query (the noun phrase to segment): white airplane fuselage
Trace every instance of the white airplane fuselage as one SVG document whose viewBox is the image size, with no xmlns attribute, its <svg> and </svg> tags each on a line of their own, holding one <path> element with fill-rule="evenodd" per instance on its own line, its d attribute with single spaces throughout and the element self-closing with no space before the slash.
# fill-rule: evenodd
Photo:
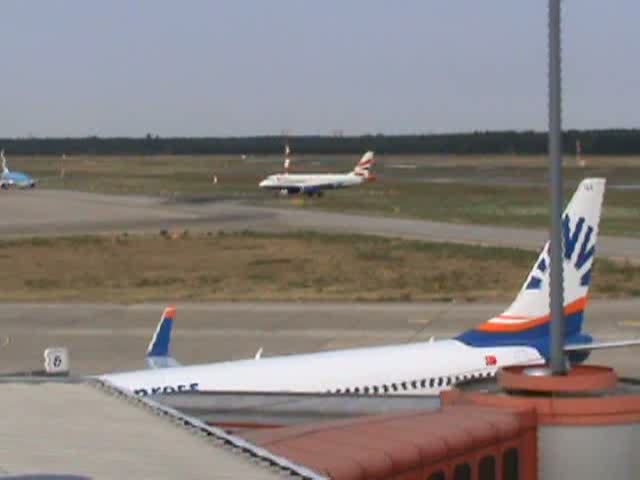
<svg viewBox="0 0 640 480">
<path fill-rule="evenodd" d="M 437 341 L 292 355 L 150 370 L 145 370 L 105 375 L 99 378 L 140 395 L 189 391 L 215 391 L 329 393 L 394 394 L 400 395 L 433 394 L 467 379 L 493 375 L 500 366 L 544 363 L 543 359 L 535 348 L 524 346 L 480 348 L 471 347 L 457 340 Z"/>
<path fill-rule="evenodd" d="M 27 174 L 22 172 L 10 171 L 7 166 L 7 162 L 4 154 L 4 150 L 0 150 L 0 157 L 2 168 L 0 175 L 0 188 L 4 189 L 13 188 L 25 189 L 26 188 L 34 188 L 37 184 L 37 180 Z"/>
<path fill-rule="evenodd" d="M 265 189 L 288 191 L 292 193 L 304 193 L 330 189 L 336 189 L 359 185 L 365 182 L 367 178 L 351 173 L 346 174 L 279 174 L 271 175 L 259 183 L 259 187 Z"/>
<path fill-rule="evenodd" d="M 374 152 L 368 151 L 362 156 L 351 172 L 345 173 L 293 174 L 289 172 L 289 160 L 288 155 L 289 151 L 288 147 L 285 152 L 285 172 L 280 174 L 274 174 L 267 177 L 259 183 L 259 188 L 266 189 L 276 190 L 283 194 L 305 194 L 311 196 L 315 194 L 319 196 L 326 190 L 344 188 L 358 185 L 372 181 L 376 178 L 371 174 L 371 169 L 374 163 Z"/>
</svg>

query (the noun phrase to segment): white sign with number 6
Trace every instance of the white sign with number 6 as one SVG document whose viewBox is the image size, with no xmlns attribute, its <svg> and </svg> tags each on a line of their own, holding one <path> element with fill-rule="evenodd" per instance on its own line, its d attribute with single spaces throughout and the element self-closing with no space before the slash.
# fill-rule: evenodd
<svg viewBox="0 0 640 480">
<path fill-rule="evenodd" d="M 49 347 L 44 352 L 44 360 L 45 358 L 44 367 L 47 374 L 65 374 L 69 372 L 69 357 L 67 348 L 63 347 Z"/>
</svg>

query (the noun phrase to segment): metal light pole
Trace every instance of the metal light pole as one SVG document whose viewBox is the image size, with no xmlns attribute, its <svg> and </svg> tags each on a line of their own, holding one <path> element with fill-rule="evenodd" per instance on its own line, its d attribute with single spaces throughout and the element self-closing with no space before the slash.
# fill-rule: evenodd
<svg viewBox="0 0 640 480">
<path fill-rule="evenodd" d="M 548 139 L 551 187 L 551 232 L 550 255 L 550 358 L 552 375 L 562 375 L 567 373 L 563 348 L 564 344 L 564 320 L 563 263 L 562 214 L 563 197 L 562 184 L 562 142 L 561 107 L 561 0 L 549 0 L 549 135 Z"/>
</svg>

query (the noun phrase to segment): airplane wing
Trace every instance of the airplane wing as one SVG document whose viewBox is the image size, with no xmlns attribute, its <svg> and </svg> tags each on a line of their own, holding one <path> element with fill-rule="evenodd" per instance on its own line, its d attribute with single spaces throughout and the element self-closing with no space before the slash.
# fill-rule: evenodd
<svg viewBox="0 0 640 480">
<path fill-rule="evenodd" d="M 586 344 L 569 344 L 564 346 L 564 351 L 566 352 L 598 350 L 601 349 L 620 348 L 634 346 L 640 346 L 640 339 L 630 339 L 628 340 L 622 340 L 606 342 L 594 342 Z"/>
<path fill-rule="evenodd" d="M 175 307 L 169 305 L 164 311 L 147 349 L 146 361 L 148 368 L 155 369 L 182 366 L 174 358 L 170 356 L 170 349 L 171 333 L 176 311 Z"/>
<path fill-rule="evenodd" d="M 156 369 L 176 367 L 183 366 L 172 357 L 147 357 L 146 360 L 147 367 L 150 369 Z"/>
</svg>

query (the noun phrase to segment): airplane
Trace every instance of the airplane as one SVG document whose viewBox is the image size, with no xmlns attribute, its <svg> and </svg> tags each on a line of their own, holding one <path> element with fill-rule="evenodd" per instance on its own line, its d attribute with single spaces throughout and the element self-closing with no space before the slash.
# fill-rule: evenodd
<svg viewBox="0 0 640 480">
<path fill-rule="evenodd" d="M 451 339 L 280 356 L 263 358 L 261 350 L 251 359 L 187 366 L 181 366 L 170 354 L 170 337 L 176 310 L 172 306 L 165 310 L 147 350 L 147 364 L 151 369 L 101 375 L 101 380 L 139 395 L 193 391 L 220 391 L 407 395 L 436 394 L 456 384 L 476 378 L 494 376 L 500 367 L 518 365 L 543 365 L 549 360 L 549 243 L 547 241 L 513 303 L 502 313 Z M 592 350 L 640 345 L 640 339 L 598 343 L 582 329 L 593 263 L 605 183 L 605 179 L 583 179 L 563 214 L 565 311 L 565 354 L 570 363 L 584 362 Z"/>
<path fill-rule="evenodd" d="M 291 150 L 289 145 L 288 142 L 285 146 L 285 151 L 284 168 L 285 174 L 288 174 L 289 172 L 291 160 Z"/>
<path fill-rule="evenodd" d="M 0 157 L 2 161 L 2 173 L 0 177 L 0 188 L 7 189 L 13 187 L 22 189 L 29 188 L 33 188 L 37 185 L 38 181 L 29 175 L 21 172 L 12 172 L 8 169 L 6 159 L 4 155 L 4 150 L 0 150 Z"/>
<path fill-rule="evenodd" d="M 374 152 L 370 151 L 366 152 L 351 172 L 339 174 L 292 174 L 288 172 L 289 164 L 290 161 L 289 156 L 290 151 L 287 146 L 285 158 L 285 172 L 281 174 L 273 174 L 262 180 L 259 184 L 260 188 L 272 190 L 277 190 L 281 195 L 304 194 L 311 197 L 312 195 L 322 196 L 325 190 L 343 188 L 358 185 L 375 180 L 375 176 L 369 172 L 374 162 Z"/>
</svg>

